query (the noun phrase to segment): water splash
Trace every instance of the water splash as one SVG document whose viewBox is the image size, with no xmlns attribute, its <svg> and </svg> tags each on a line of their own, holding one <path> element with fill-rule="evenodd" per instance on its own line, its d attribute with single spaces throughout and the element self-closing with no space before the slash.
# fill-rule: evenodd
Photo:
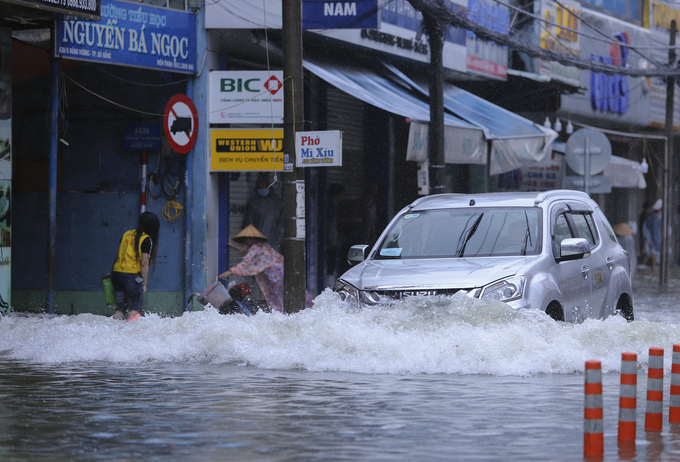
<svg viewBox="0 0 680 462">
<path fill-rule="evenodd" d="M 670 372 L 672 344 L 680 343 L 680 329 L 673 323 L 639 320 L 629 324 L 621 317 L 588 321 L 576 325 L 555 322 L 543 313 L 529 310 L 516 311 L 502 303 L 479 301 L 462 296 L 421 298 L 414 297 L 392 306 L 360 310 L 340 300 L 328 290 L 316 298 L 314 307 L 292 315 L 261 314 L 251 317 L 239 315 L 221 315 L 212 309 L 189 313 L 175 319 L 149 315 L 137 322 L 127 323 L 96 315 L 59 316 L 10 314 L 0 317 L 0 353 L 3 357 L 44 364 L 103 362 L 136 364 L 153 362 L 244 365 L 267 369 L 397 374 L 481 374 L 500 376 L 524 376 L 551 373 L 581 373 L 585 359 L 600 359 L 605 373 L 619 371 L 621 352 L 637 352 L 640 367 L 646 370 L 647 353 L 650 346 L 661 346 L 667 351 L 666 370 Z"/>
</svg>

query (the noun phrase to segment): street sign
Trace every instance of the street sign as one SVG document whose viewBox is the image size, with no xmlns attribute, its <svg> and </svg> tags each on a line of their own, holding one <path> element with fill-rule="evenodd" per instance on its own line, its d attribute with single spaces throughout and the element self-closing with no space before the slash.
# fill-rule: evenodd
<svg viewBox="0 0 680 462">
<path fill-rule="evenodd" d="M 588 191 L 594 194 L 611 193 L 612 189 L 610 177 L 603 175 L 598 175 L 596 176 L 591 176 L 589 180 Z M 571 189 L 583 191 L 585 192 L 585 178 L 581 176 L 565 176 L 563 186 L 564 189 Z"/>
<path fill-rule="evenodd" d="M 124 141 L 124 149 L 132 151 L 157 151 L 161 149 L 161 129 L 160 125 L 153 125 L 133 124 L 125 126 Z"/>
<path fill-rule="evenodd" d="M 342 166 L 342 131 L 320 131 L 296 132 L 296 165 L 299 167 L 321 167 Z"/>
<path fill-rule="evenodd" d="M 176 94 L 167 103 L 164 114 L 164 131 L 170 145 L 175 151 L 181 154 L 187 154 L 193 147 L 197 139 L 198 131 L 198 117 L 196 107 L 189 97 L 183 94 Z"/>
<path fill-rule="evenodd" d="M 569 137 L 566 143 L 565 150 L 565 159 L 569 167 L 578 175 L 584 175 L 588 169 L 590 175 L 596 175 L 602 172 L 609 162 L 612 154 L 611 144 L 605 134 L 598 130 L 587 128 L 583 128 L 578 130 Z"/>
</svg>

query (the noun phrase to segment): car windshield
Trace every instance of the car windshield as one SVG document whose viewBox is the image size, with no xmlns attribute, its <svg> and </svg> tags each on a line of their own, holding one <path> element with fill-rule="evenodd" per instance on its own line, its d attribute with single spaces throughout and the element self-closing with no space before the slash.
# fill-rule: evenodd
<svg viewBox="0 0 680 462">
<path fill-rule="evenodd" d="M 430 210 L 406 213 L 395 222 L 378 248 L 374 258 L 380 259 L 437 258 L 538 255 L 541 246 L 540 209 L 536 208 L 463 208 Z"/>
</svg>

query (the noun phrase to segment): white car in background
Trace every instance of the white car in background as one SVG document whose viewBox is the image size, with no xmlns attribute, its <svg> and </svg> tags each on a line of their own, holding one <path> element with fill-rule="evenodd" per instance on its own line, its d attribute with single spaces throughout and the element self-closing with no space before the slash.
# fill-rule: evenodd
<svg viewBox="0 0 680 462">
<path fill-rule="evenodd" d="M 349 250 L 348 259 L 354 266 L 338 278 L 334 290 L 344 300 L 353 300 L 360 306 L 388 304 L 408 296 L 449 295 L 462 291 L 475 298 L 502 301 L 517 309 L 529 308 L 543 311 L 557 321 L 580 322 L 587 318 L 604 318 L 618 314 L 630 321 L 634 320 L 630 259 L 628 254 L 619 244 L 611 226 L 597 204 L 584 193 L 572 190 L 555 190 L 546 192 L 520 193 L 440 194 L 420 198 L 403 209 L 393 218 L 372 249 L 365 245 L 355 245 Z"/>
</svg>

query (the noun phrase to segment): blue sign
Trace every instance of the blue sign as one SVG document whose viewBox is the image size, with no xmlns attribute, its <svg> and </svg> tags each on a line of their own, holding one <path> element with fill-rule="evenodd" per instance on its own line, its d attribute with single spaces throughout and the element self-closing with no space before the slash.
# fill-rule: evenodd
<svg viewBox="0 0 680 462">
<path fill-rule="evenodd" d="M 504 35 L 509 35 L 510 25 L 510 14 L 509 9 L 498 6 L 484 0 L 468 0 L 468 7 L 466 13 L 468 19 L 486 28 Z M 467 31 L 468 37 L 476 37 L 473 31 Z"/>
<path fill-rule="evenodd" d="M 424 31 L 423 26 L 422 13 L 414 9 L 408 0 L 393 0 L 389 2 L 382 2 L 381 7 L 381 23 L 393 25 L 402 28 L 407 29 L 417 34 L 418 33 Z M 444 41 L 464 46 L 466 43 L 465 34 L 465 30 L 454 27 L 448 27 Z M 448 0 L 445 0 L 446 7 L 460 14 L 465 13 L 465 8 Z"/>
<path fill-rule="evenodd" d="M 55 45 L 55 55 L 72 59 L 192 74 L 196 72 L 196 15 L 192 13 L 112 0 L 101 0 L 101 21 L 84 21 L 71 16 L 63 16 L 57 21 Z"/>
<path fill-rule="evenodd" d="M 378 28 L 378 5 L 376 0 L 333 1 L 323 0 L 317 0 L 313 1 L 305 0 L 302 4 L 302 25 L 303 29 L 353 29 Z"/>
<path fill-rule="evenodd" d="M 621 114 L 627 114 L 630 101 L 630 87 L 626 76 L 618 75 L 607 75 L 603 73 L 591 71 L 591 81 L 590 90 L 591 104 L 593 109 L 599 111 Z M 628 48 L 629 40 L 627 32 L 615 33 L 615 38 L 622 42 L 622 45 L 610 47 L 610 57 L 605 56 L 591 55 L 591 61 L 596 62 L 600 62 L 605 64 L 626 67 L 628 56 Z"/>
<path fill-rule="evenodd" d="M 125 125 L 124 146 L 125 150 L 136 151 L 157 151 L 161 150 L 161 125 Z"/>
</svg>

